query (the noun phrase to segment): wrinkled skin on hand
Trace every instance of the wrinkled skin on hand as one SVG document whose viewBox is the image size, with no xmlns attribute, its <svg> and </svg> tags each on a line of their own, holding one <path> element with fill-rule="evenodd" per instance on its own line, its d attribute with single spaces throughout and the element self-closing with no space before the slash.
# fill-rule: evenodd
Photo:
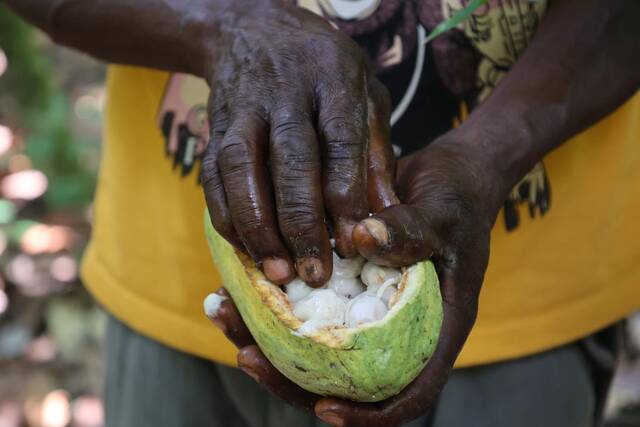
<svg viewBox="0 0 640 427">
<path fill-rule="evenodd" d="M 210 109 L 212 138 L 203 160 L 203 185 L 213 225 L 222 236 L 252 257 L 274 283 L 285 284 L 297 274 L 312 286 L 321 286 L 331 275 L 332 259 L 327 222 L 332 227 L 338 253 L 348 257 L 357 254 L 350 238 L 355 225 L 371 211 L 387 206 L 397 200 L 393 190 L 393 154 L 388 142 L 388 93 L 370 74 L 362 52 L 355 42 L 312 13 L 287 3 L 267 2 L 235 20 L 228 49 L 212 60 Z"/>
<path fill-rule="evenodd" d="M 437 350 L 421 374 L 397 396 L 375 404 L 357 403 L 314 395 L 303 390 L 288 380 L 271 365 L 256 345 L 230 299 L 224 302 L 217 318 L 212 319 L 240 349 L 238 360 L 239 366 L 263 386 L 290 403 L 313 412 L 324 421 L 337 426 L 389 426 L 398 425 L 420 416 L 430 407 L 446 380 L 455 360 L 475 321 L 479 293 L 488 261 L 490 233 L 506 188 L 482 166 L 483 155 L 473 148 L 463 131 L 453 131 L 411 156 L 400 160 L 397 185 L 402 204 L 391 206 L 360 222 L 353 231 L 353 244 L 363 256 L 377 263 L 392 266 L 405 266 L 430 257 L 436 265 L 443 295 L 444 319 Z"/>
<path fill-rule="evenodd" d="M 553 2 L 528 48 L 486 101 L 474 111 L 460 127 L 444 135 L 422 150 L 400 161 L 396 184 L 401 204 L 386 207 L 353 228 L 352 241 L 358 252 L 377 263 L 394 266 L 410 264 L 431 256 L 438 271 L 443 299 L 444 318 L 437 349 L 420 375 L 397 396 L 374 404 L 357 403 L 311 395 L 284 378 L 264 357 L 251 338 L 230 299 L 224 302 L 215 322 L 240 349 L 238 365 L 270 391 L 293 404 L 311 411 L 328 423 L 339 426 L 394 426 L 415 418 L 429 409 L 443 385 L 473 325 L 477 312 L 478 296 L 488 261 L 490 232 L 498 211 L 509 190 L 547 153 L 612 110 L 638 91 L 638 44 L 629 42 L 638 31 L 637 20 L 639 5 L 634 1 L 559 0 Z"/>
</svg>

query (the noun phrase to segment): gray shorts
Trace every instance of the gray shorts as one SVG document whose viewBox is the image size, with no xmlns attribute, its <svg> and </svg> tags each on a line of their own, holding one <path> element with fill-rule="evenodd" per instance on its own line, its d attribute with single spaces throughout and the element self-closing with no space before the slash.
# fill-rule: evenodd
<svg viewBox="0 0 640 427">
<path fill-rule="evenodd" d="M 110 316 L 106 337 L 106 380 L 105 385 L 106 427 L 297 427 L 325 425 L 314 417 L 291 407 L 262 389 L 241 371 L 174 350 L 136 333 Z M 514 427 L 593 427 L 597 423 L 613 373 L 617 341 L 614 327 L 584 340 L 527 358 L 454 371 L 431 414 L 409 424 L 410 427 Z"/>
</svg>

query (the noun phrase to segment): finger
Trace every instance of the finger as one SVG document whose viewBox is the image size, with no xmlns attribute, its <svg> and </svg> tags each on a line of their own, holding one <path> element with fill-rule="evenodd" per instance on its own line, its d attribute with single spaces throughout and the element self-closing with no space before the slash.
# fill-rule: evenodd
<svg viewBox="0 0 640 427">
<path fill-rule="evenodd" d="M 474 301 L 469 305 L 465 305 L 459 300 L 450 301 L 445 298 L 443 302 L 444 316 L 436 350 L 419 376 L 398 395 L 377 404 L 368 404 L 356 403 L 333 398 L 326 398 L 317 402 L 314 409 L 317 416 L 330 424 L 348 427 L 376 427 L 401 425 L 422 415 L 432 406 L 447 380 L 456 359 L 474 323 L 477 312 L 477 305 Z M 441 284 L 443 289 L 465 288 L 464 284 L 455 283 L 453 271 L 448 271 L 441 274 Z"/>
<path fill-rule="evenodd" d="M 390 206 L 400 204 L 395 189 L 396 163 L 390 138 L 390 98 L 387 88 L 378 80 L 373 77 L 370 81 L 369 98 L 369 144 L 367 170 L 367 195 L 370 212 L 376 213 Z"/>
<path fill-rule="evenodd" d="M 320 397 L 301 388 L 287 378 L 272 365 L 255 344 L 241 349 L 238 355 L 238 366 L 261 385 L 274 395 L 298 408 L 309 411 L 313 411 L 314 404 Z"/>
<path fill-rule="evenodd" d="M 357 70 L 350 70 L 344 77 L 345 84 L 327 85 L 321 93 L 319 102 L 318 125 L 323 140 L 324 156 L 324 199 L 332 222 L 337 251 L 344 257 L 351 257 L 358 254 L 351 240 L 353 229 L 359 221 L 369 215 L 366 186 L 368 138 L 367 103 L 367 94 L 364 73 Z"/>
<path fill-rule="evenodd" d="M 396 267 L 405 266 L 431 257 L 440 248 L 440 243 L 435 232 L 435 225 L 420 208 L 412 205 L 397 205 L 388 208 L 371 217 L 360 222 L 354 230 L 353 237 L 354 243 L 361 255 L 377 264 Z"/>
<path fill-rule="evenodd" d="M 321 186 L 321 162 L 317 140 L 308 110 L 301 109 L 301 103 L 286 103 L 272 113 L 270 163 L 280 230 L 289 248 L 295 259 L 298 275 L 311 286 L 321 286 L 330 278 L 332 269 L 332 258 L 328 232 L 324 220 L 324 207 Z"/>
<path fill-rule="evenodd" d="M 237 248 L 243 251 L 245 250 L 244 246 L 237 234 L 233 225 L 218 165 L 218 159 L 219 147 L 222 142 L 224 136 L 228 125 L 228 115 L 223 103 L 216 96 L 212 94 L 209 104 L 209 114 L 211 126 L 210 141 L 203 156 L 201 180 L 205 196 L 207 206 L 212 224 L 219 234 Z"/>
<path fill-rule="evenodd" d="M 256 343 L 230 296 L 223 287 L 205 299 L 205 309 L 209 318 L 225 335 L 238 349 Z M 207 307 L 207 300 L 210 300 L 213 307 Z"/>
<path fill-rule="evenodd" d="M 261 265 L 267 278 L 277 284 L 283 284 L 293 279 L 295 275 L 291 259 L 279 233 L 266 165 L 268 125 L 258 114 L 246 111 L 236 113 L 226 132 L 218 152 L 218 163 L 233 225 L 248 252 L 255 262 Z"/>
</svg>

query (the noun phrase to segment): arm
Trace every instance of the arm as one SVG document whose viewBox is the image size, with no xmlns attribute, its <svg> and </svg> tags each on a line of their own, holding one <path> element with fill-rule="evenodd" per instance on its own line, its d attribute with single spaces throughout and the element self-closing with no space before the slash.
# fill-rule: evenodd
<svg viewBox="0 0 640 427">
<path fill-rule="evenodd" d="M 330 277 L 332 269 L 331 247 L 326 222 L 332 223 L 338 251 L 346 257 L 357 254 L 350 237 L 359 220 L 397 200 L 393 192 L 393 157 L 387 139 L 374 137 L 385 132 L 387 120 L 378 120 L 377 100 L 386 98 L 380 86 L 370 74 L 363 53 L 356 44 L 321 18 L 284 0 L 4 0 L 13 10 L 48 33 L 55 41 L 86 52 L 106 61 L 191 73 L 206 79 L 212 90 L 209 100 L 211 141 L 204 156 L 202 182 L 212 222 L 222 236 L 253 257 L 272 281 L 280 284 L 288 282 L 297 274 L 313 286 L 321 285 Z M 369 124 L 374 135 L 369 149 Z"/>
<path fill-rule="evenodd" d="M 444 321 L 437 350 L 420 376 L 400 395 L 391 399 L 381 407 L 358 405 L 326 398 L 316 404 L 315 411 L 345 421 L 344 426 L 372 426 L 381 420 L 393 423 L 413 418 L 428 408 L 445 382 L 449 372 L 475 321 L 479 295 L 489 257 L 490 232 L 508 192 L 544 155 L 606 115 L 636 93 L 640 84 L 640 2 L 632 0 L 556 0 L 552 4 L 531 44 L 486 102 L 476 109 L 462 126 L 446 134 L 401 164 L 398 185 L 403 205 L 392 206 L 356 227 L 354 239 L 360 252 L 368 258 L 392 265 L 405 265 L 430 256 L 434 259 L 440 278 L 444 309 Z"/>
<path fill-rule="evenodd" d="M 399 395 L 377 404 L 363 404 L 310 395 L 289 382 L 271 366 L 251 340 L 231 302 L 225 301 L 215 321 L 240 348 L 239 365 L 268 389 L 299 406 L 313 409 L 318 416 L 330 424 L 344 427 L 397 425 L 417 417 L 431 406 L 443 385 L 475 321 L 479 294 L 489 258 L 490 233 L 498 212 L 511 188 L 544 155 L 615 108 L 636 92 L 640 83 L 640 2 L 632 0 L 555 0 L 532 43 L 488 100 L 474 111 L 462 126 L 444 135 L 422 150 L 400 161 L 397 186 L 403 204 L 390 207 L 360 223 L 354 231 L 354 241 L 361 254 L 379 264 L 406 265 L 431 257 L 437 266 L 443 297 L 444 319 L 437 350 L 420 375 Z"/>
<path fill-rule="evenodd" d="M 43 30 L 56 42 L 82 51 L 104 61 L 142 66 L 178 72 L 186 72 L 205 78 L 206 61 L 219 53 L 220 48 L 206 40 L 209 34 L 221 34 L 225 14 L 230 14 L 233 1 L 223 0 L 216 1 L 198 0 L 188 2 L 179 0 L 156 1 L 146 0 L 85 1 L 81 0 L 3 0 L 7 5 L 26 20 Z"/>
<path fill-rule="evenodd" d="M 530 45 L 508 74 L 485 103 L 478 107 L 461 130 L 482 143 L 491 159 L 486 159 L 504 181 L 502 185 L 507 191 L 547 153 L 596 122 L 619 106 L 640 88 L 640 2 L 629 0 L 599 1 L 555 0 Z"/>
</svg>

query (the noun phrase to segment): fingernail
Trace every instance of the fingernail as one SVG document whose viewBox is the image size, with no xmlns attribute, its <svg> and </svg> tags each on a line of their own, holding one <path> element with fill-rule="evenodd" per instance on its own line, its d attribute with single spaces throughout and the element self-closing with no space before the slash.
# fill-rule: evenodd
<svg viewBox="0 0 640 427">
<path fill-rule="evenodd" d="M 266 277 L 271 281 L 275 283 L 283 283 L 292 278 L 292 271 L 287 261 L 281 258 L 271 258 L 263 261 L 263 270 Z"/>
<path fill-rule="evenodd" d="M 253 370 L 250 368 L 242 366 L 239 366 L 239 367 L 244 373 L 248 375 L 252 378 L 257 382 L 259 382 L 260 379 L 258 374 Z"/>
<path fill-rule="evenodd" d="M 387 246 L 389 239 L 389 235 L 388 230 L 385 224 L 381 221 L 377 219 L 372 218 L 368 218 L 361 222 L 366 228 L 369 233 L 377 242 L 381 246 Z"/>
<path fill-rule="evenodd" d="M 319 258 L 313 257 L 307 257 L 301 259 L 298 263 L 297 268 L 299 276 L 308 284 L 312 286 L 317 285 L 322 285 L 325 278 L 324 272 L 324 268 Z"/>
<path fill-rule="evenodd" d="M 320 414 L 319 413 L 318 418 L 319 418 L 326 423 L 336 427 L 342 427 L 344 424 L 344 420 L 336 414 L 331 412 L 324 412 Z"/>
<path fill-rule="evenodd" d="M 383 246 L 379 244 L 376 238 L 372 235 L 367 227 L 363 223 L 359 223 L 354 229 L 353 236 L 353 241 L 357 248 L 359 253 L 363 256 L 367 258 L 378 255 Z"/>
</svg>

